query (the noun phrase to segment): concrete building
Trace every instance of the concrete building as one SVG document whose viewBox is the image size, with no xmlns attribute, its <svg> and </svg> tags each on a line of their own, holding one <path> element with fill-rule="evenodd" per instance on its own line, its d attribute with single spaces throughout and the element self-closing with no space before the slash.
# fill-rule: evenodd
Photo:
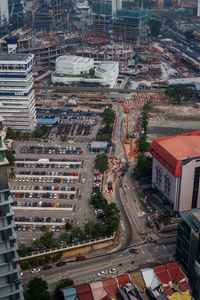
<svg viewBox="0 0 200 300">
<path fill-rule="evenodd" d="M 200 191 L 199 187 L 200 173 L 200 132 L 192 132 L 194 133 L 181 134 L 181 135 L 159 138 L 154 140 L 151 145 L 150 152 L 153 156 L 152 179 L 152 186 L 155 191 L 155 195 L 160 202 L 165 205 L 167 209 L 176 214 L 196 208 L 200 208 Z"/>
<path fill-rule="evenodd" d="M 118 62 L 110 61 L 103 61 L 97 66 L 95 70 L 95 74 L 96 76 L 101 78 L 110 85 L 111 88 L 114 87 L 115 84 L 119 75 L 119 64 Z"/>
<path fill-rule="evenodd" d="M 200 209 L 196 209 L 188 212 L 181 213 L 182 221 L 178 225 L 177 231 L 176 252 L 176 258 L 186 272 L 191 284 L 193 291 L 193 296 L 195 300 L 200 300 Z"/>
<path fill-rule="evenodd" d="M 0 116 L 4 118 L 3 124 L 16 130 L 27 131 L 32 131 L 36 126 L 35 97 L 33 86 L 34 86 L 32 69 L 33 65 L 33 61 L 34 55 L 28 54 L 0 54 Z"/>
<path fill-rule="evenodd" d="M 61 56 L 56 60 L 56 64 L 55 71 L 52 75 L 52 83 L 60 83 L 69 84 L 73 82 L 97 83 L 104 85 L 109 85 L 112 89 L 116 83 L 119 73 L 119 63 L 114 61 L 94 62 L 94 59 L 90 58 L 81 57 L 75 56 Z M 89 73 L 90 69 L 95 69 L 95 75 Z"/>
<path fill-rule="evenodd" d="M 22 288 L 20 283 L 21 281 L 20 269 L 17 263 L 19 258 L 17 252 L 16 235 L 14 229 L 13 211 L 11 206 L 12 200 L 9 196 L 8 182 L 6 165 L 9 163 L 5 157 L 5 152 L 6 148 L 3 141 L 4 133 L 2 129 L 2 122 L 0 119 L 0 300 L 23 299 Z"/>
<path fill-rule="evenodd" d="M 85 73 L 89 73 L 89 71 L 92 67 L 93 68 L 94 63 L 94 59 L 87 58 L 75 56 L 67 55 L 65 56 L 61 56 L 56 59 L 56 63 L 55 72 L 61 74 L 68 74 L 75 75 Z"/>
<path fill-rule="evenodd" d="M 142 34 L 141 28 L 147 23 L 148 19 L 148 13 L 140 9 L 133 10 L 127 9 L 123 9 L 122 0 L 92 0 L 92 10 L 94 25 L 94 29 L 96 33 L 108 32 L 115 39 L 119 38 L 127 42 L 133 42 L 137 40 L 139 35 Z"/>
</svg>

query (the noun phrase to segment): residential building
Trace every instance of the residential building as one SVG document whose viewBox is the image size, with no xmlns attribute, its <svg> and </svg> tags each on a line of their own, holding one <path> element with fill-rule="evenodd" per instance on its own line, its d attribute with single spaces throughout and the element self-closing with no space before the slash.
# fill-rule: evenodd
<svg viewBox="0 0 200 300">
<path fill-rule="evenodd" d="M 31 131 L 35 129 L 36 125 L 35 98 L 33 86 L 34 85 L 32 68 L 34 55 L 30 54 L 0 54 L 0 116 L 2 116 L 4 120 L 4 126 L 10 127 L 16 130 L 27 131 Z"/>
<path fill-rule="evenodd" d="M 178 225 L 177 231 L 176 252 L 176 257 L 177 261 L 181 264 L 182 268 L 187 272 L 187 275 L 191 283 L 193 290 L 193 296 L 195 300 L 200 300 L 200 209 L 196 209 L 191 211 L 181 213 L 182 221 Z"/>
<path fill-rule="evenodd" d="M 14 231 L 13 211 L 11 206 L 12 200 L 9 196 L 8 182 L 6 164 L 7 166 L 8 162 L 5 156 L 6 147 L 3 141 L 4 133 L 2 129 L 2 120 L 0 120 L 0 300 L 7 300 L 16 299 L 23 300 L 22 288 L 20 282 L 21 280 L 20 269 L 17 263 L 19 258 L 17 252 L 16 235 Z"/>
<path fill-rule="evenodd" d="M 179 214 L 182 212 L 198 208 L 200 208 L 200 191 L 199 187 L 200 171 L 200 132 L 195 132 L 173 136 L 158 138 L 153 141 L 150 147 L 150 152 L 153 156 L 152 177 L 152 186 L 155 192 L 155 197 L 170 210 L 175 214 Z"/>
</svg>

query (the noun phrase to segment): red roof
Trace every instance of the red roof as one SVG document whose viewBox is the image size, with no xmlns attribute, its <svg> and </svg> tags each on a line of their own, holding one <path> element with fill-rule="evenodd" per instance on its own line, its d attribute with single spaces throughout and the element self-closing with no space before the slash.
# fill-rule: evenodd
<svg viewBox="0 0 200 300">
<path fill-rule="evenodd" d="M 168 296 L 172 295 L 173 293 L 173 291 L 169 285 L 167 286 L 166 286 L 163 288 L 163 292 Z"/>
<path fill-rule="evenodd" d="M 189 133 L 174 136 L 158 138 L 153 140 L 150 147 L 150 152 L 160 163 L 164 165 L 167 170 L 172 173 L 175 177 L 181 176 L 181 160 L 184 158 L 194 158 L 200 156 L 200 131 L 197 132 Z"/>
<path fill-rule="evenodd" d="M 185 277 L 185 276 L 179 268 L 178 263 L 176 262 L 173 262 L 166 264 L 166 266 L 168 270 L 169 275 L 172 281 L 176 281 L 177 283 L 186 278 Z"/>
<path fill-rule="evenodd" d="M 93 300 L 93 298 L 91 290 L 89 284 L 82 284 L 84 285 L 77 286 L 76 289 L 78 296 L 80 300 Z"/>
<path fill-rule="evenodd" d="M 115 279 L 113 278 L 109 278 L 109 279 L 102 281 L 104 282 L 104 286 L 107 291 L 108 294 L 111 299 L 117 299 L 118 291 Z"/>
<path fill-rule="evenodd" d="M 124 286 L 130 282 L 128 274 L 122 274 L 124 275 L 120 275 L 116 277 L 119 287 L 122 289 L 124 288 Z"/>
<path fill-rule="evenodd" d="M 185 281 L 181 282 L 179 282 L 179 287 L 182 292 L 184 292 L 190 289 L 190 288 L 189 284 Z"/>
<path fill-rule="evenodd" d="M 164 284 L 168 284 L 170 280 L 167 270 L 165 265 L 159 265 L 161 266 L 156 266 L 153 268 L 156 274 L 160 281 Z"/>
</svg>

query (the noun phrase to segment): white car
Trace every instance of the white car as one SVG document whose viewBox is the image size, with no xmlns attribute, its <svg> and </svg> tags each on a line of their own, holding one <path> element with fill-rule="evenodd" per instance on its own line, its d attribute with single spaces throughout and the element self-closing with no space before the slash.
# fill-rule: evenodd
<svg viewBox="0 0 200 300">
<path fill-rule="evenodd" d="M 34 274 L 40 272 L 40 269 L 38 268 L 33 268 L 35 269 L 31 269 L 31 273 Z"/>
<path fill-rule="evenodd" d="M 115 268 L 112 269 L 108 271 L 110 272 L 108 273 L 112 274 L 117 273 L 118 270 Z"/>
<path fill-rule="evenodd" d="M 102 277 L 106 276 L 108 272 L 106 271 L 102 271 L 97 274 L 99 276 L 97 277 Z"/>
</svg>

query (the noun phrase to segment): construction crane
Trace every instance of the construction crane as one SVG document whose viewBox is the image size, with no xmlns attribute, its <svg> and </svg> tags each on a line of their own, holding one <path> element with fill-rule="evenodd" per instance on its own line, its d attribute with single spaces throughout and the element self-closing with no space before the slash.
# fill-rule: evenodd
<svg viewBox="0 0 200 300">
<path fill-rule="evenodd" d="M 130 144 L 129 136 L 128 127 L 128 119 L 130 111 L 127 107 L 125 110 L 126 115 L 127 113 L 126 122 L 126 134 L 124 142 L 126 144 Z"/>
</svg>

